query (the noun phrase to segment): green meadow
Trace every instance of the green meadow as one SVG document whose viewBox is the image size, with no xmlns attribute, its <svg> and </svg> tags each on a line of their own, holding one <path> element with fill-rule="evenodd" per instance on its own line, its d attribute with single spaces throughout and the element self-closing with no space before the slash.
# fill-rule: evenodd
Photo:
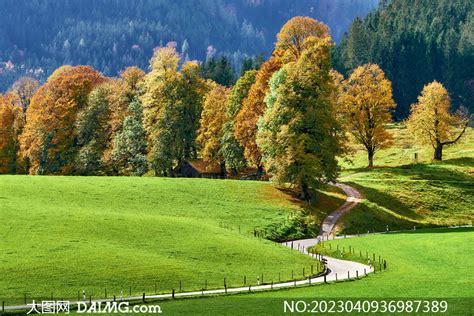
<svg viewBox="0 0 474 316">
<path fill-rule="evenodd" d="M 175 315 L 214 315 L 218 314 L 233 315 L 283 315 L 283 300 L 304 300 L 309 303 L 313 300 L 350 299 L 357 300 L 384 299 L 388 300 L 405 299 L 446 299 L 451 306 L 449 310 L 461 310 L 460 315 L 465 315 L 469 308 L 473 308 L 474 284 L 472 255 L 474 240 L 474 229 L 468 227 L 462 229 L 424 229 L 413 232 L 373 235 L 366 237 L 350 238 L 326 242 L 324 252 L 328 254 L 329 242 L 333 250 L 339 245 L 339 249 L 353 247 L 356 253 L 360 251 L 379 254 L 387 260 L 388 266 L 386 271 L 358 280 L 278 291 L 222 297 L 169 301 L 161 302 L 163 311 Z"/>
<path fill-rule="evenodd" d="M 361 204 L 345 216 L 339 226 L 341 232 L 354 233 L 371 231 L 385 231 L 388 224 L 390 230 L 409 229 L 416 227 L 433 227 L 471 224 L 474 219 L 473 207 L 474 203 L 474 129 L 469 127 L 464 138 L 457 144 L 445 148 L 443 162 L 432 162 L 432 149 L 427 146 L 420 146 L 415 144 L 413 139 L 403 125 L 392 125 L 390 130 L 394 137 L 393 146 L 376 154 L 374 162 L 375 167 L 371 169 L 365 168 L 366 162 L 365 152 L 358 146 L 354 146 L 354 153 L 349 157 L 353 162 L 341 161 L 343 168 L 341 181 L 351 184 L 361 192 L 364 198 Z M 418 161 L 413 160 L 414 152 L 418 153 Z"/>
<path fill-rule="evenodd" d="M 228 287 L 242 286 L 245 276 L 247 284 L 256 284 L 263 273 L 263 282 L 291 279 L 291 269 L 297 277 L 304 266 L 308 270 L 315 263 L 308 257 L 267 240 L 256 238 L 252 233 L 254 228 L 262 228 L 287 221 L 289 216 L 300 211 L 300 206 L 292 202 L 292 197 L 263 182 L 135 177 L 88 177 L 0 176 L 0 250 L 0 299 L 10 305 L 34 298 L 76 298 L 78 290 L 97 298 L 116 295 L 136 295 L 176 291 L 198 290 L 204 288 L 222 288 L 225 277 Z"/>
</svg>

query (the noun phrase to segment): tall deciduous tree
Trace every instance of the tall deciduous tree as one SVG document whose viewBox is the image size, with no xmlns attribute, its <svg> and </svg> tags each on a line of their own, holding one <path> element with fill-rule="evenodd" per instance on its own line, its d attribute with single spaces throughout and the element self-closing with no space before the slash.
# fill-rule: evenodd
<svg viewBox="0 0 474 316">
<path fill-rule="evenodd" d="M 144 109 L 144 126 L 147 132 L 149 146 L 148 151 L 148 159 L 154 172 L 164 175 L 173 175 L 173 167 L 185 159 L 196 157 L 197 150 L 195 139 L 202 107 L 202 98 L 208 88 L 204 81 L 199 76 L 199 66 L 192 62 L 188 62 L 183 65 L 181 73 L 177 71 L 179 56 L 173 47 L 164 47 L 156 51 L 151 63 L 152 71 L 145 76 L 144 85 L 145 89 L 142 98 Z"/>
<path fill-rule="evenodd" d="M 148 160 L 152 169 L 157 173 L 163 175 L 172 175 L 174 163 L 181 156 L 180 139 L 175 135 L 179 127 L 180 117 L 180 86 L 180 76 L 177 70 L 179 57 L 174 48 L 168 47 L 157 49 L 151 61 L 151 70 L 145 77 L 144 85 L 145 89 L 142 99 L 144 110 L 144 125 L 148 138 Z"/>
<path fill-rule="evenodd" d="M 223 136 L 221 140 L 221 150 L 226 166 L 234 176 L 238 171 L 238 170 L 244 167 L 246 163 L 244 156 L 244 150 L 240 143 L 235 139 L 234 132 L 234 122 L 235 118 L 242 106 L 243 101 L 247 96 L 251 86 L 255 81 L 257 70 L 249 70 L 242 75 L 233 87 L 227 103 L 227 113 L 229 120 L 224 124 L 223 129 L 224 129 Z"/>
<path fill-rule="evenodd" d="M 39 87 L 39 83 L 36 79 L 29 77 L 22 77 L 13 84 L 11 88 L 11 92 L 16 94 L 18 96 L 20 105 L 25 113 L 29 105 L 34 94 Z"/>
<path fill-rule="evenodd" d="M 227 88 L 216 83 L 211 83 L 212 88 L 206 95 L 200 121 L 200 127 L 197 139 L 197 142 L 202 146 L 201 154 L 204 160 L 210 162 L 220 163 L 222 175 L 225 175 L 225 163 L 221 149 L 221 141 L 223 134 L 223 125 L 228 119 L 226 110 L 226 106 L 230 92 L 230 89 Z"/>
<path fill-rule="evenodd" d="M 17 99 L 13 96 L 8 94 L 4 96 L 0 95 L 0 174 L 9 173 L 17 173 L 21 171 L 21 164 L 18 158 L 19 142 L 19 137 L 24 126 L 25 119 L 22 108 L 16 104 Z"/>
<path fill-rule="evenodd" d="M 197 132 L 199 128 L 199 122 L 203 105 L 203 99 L 209 88 L 205 80 L 200 77 L 200 66 L 194 62 L 185 62 L 182 67 L 180 81 L 180 92 L 182 108 L 181 128 L 175 132 L 182 134 L 180 136 L 183 140 L 183 155 L 182 159 L 193 159 L 197 158 L 198 152 L 198 147 L 196 143 Z"/>
<path fill-rule="evenodd" d="M 332 42 L 329 37 L 321 38 L 309 36 L 303 44 L 305 47 L 297 61 L 287 64 L 283 68 L 273 75 L 270 84 L 270 90 L 265 100 L 267 105 L 265 112 L 259 123 L 257 142 L 263 154 L 263 160 L 268 171 L 273 179 L 281 183 L 291 183 L 298 186 L 301 190 L 301 198 L 308 201 L 314 200 L 310 190 L 315 188 L 322 182 L 332 181 L 336 179 L 338 171 L 336 156 L 342 152 L 342 133 L 335 116 L 334 101 L 334 87 L 333 80 L 330 74 L 331 66 L 330 52 L 332 48 Z"/>
<path fill-rule="evenodd" d="M 466 108 L 460 108 L 453 116 L 450 112 L 451 101 L 447 91 L 440 82 L 435 81 L 424 86 L 421 94 L 418 99 L 418 103 L 412 105 L 411 114 L 408 120 L 408 127 L 420 142 L 431 145 L 434 150 L 434 160 L 442 160 L 443 147 L 454 144 L 461 139 L 465 132 L 470 120 L 470 116 Z"/>
<path fill-rule="evenodd" d="M 131 113 L 124 119 L 123 127 L 114 140 L 112 156 L 113 161 L 120 175 L 142 175 L 147 172 L 146 149 L 146 137 L 142 122 L 143 112 L 142 104 L 139 99 L 135 99 L 130 103 L 128 112 Z"/>
<path fill-rule="evenodd" d="M 110 80 L 99 85 L 93 89 L 89 95 L 86 106 L 79 112 L 76 121 L 79 150 L 76 161 L 76 172 L 81 175 L 88 175 L 107 174 L 106 167 L 107 162 L 104 156 L 111 148 L 110 137 L 114 132 L 111 123 L 111 104 L 112 96 L 117 90 L 113 88 L 119 83 L 115 80 Z"/>
<path fill-rule="evenodd" d="M 340 96 L 339 105 L 338 109 L 343 117 L 343 121 L 349 131 L 359 143 L 363 145 L 368 154 L 368 166 L 372 168 L 374 155 L 379 150 L 387 147 L 391 144 L 392 136 L 386 129 L 386 124 L 392 121 L 391 111 L 397 106 L 393 100 L 391 82 L 385 78 L 384 72 L 376 65 L 372 64 L 366 64 L 355 69 L 348 79 L 343 82 L 343 91 Z"/>
<path fill-rule="evenodd" d="M 75 122 L 78 112 L 85 107 L 89 93 L 94 87 L 105 80 L 102 75 L 90 67 L 86 66 L 64 66 L 55 71 L 44 85 L 34 94 L 27 112 L 27 118 L 25 128 L 21 138 L 21 149 L 23 156 L 28 157 L 31 164 L 29 172 L 33 174 L 69 174 L 74 172 L 74 162 L 79 149 L 77 145 L 77 134 Z"/>
<path fill-rule="evenodd" d="M 247 98 L 244 99 L 241 110 L 240 110 L 235 119 L 235 137 L 244 148 L 244 154 L 247 161 L 258 168 L 261 173 L 262 170 L 261 153 L 256 143 L 257 127 L 258 120 L 265 110 L 265 105 L 264 100 L 265 96 L 268 91 L 268 82 L 273 73 L 279 69 L 282 64 L 280 58 L 276 56 L 272 56 L 269 60 L 264 63 L 256 76 L 255 82 L 250 89 Z"/>
<path fill-rule="evenodd" d="M 320 38 L 329 37 L 329 28 L 323 23 L 309 17 L 296 16 L 292 18 L 285 24 L 277 35 L 277 40 L 275 49 L 283 51 L 283 58 L 285 62 L 294 61 L 298 59 L 305 48 L 307 37 L 315 37 Z"/>
</svg>

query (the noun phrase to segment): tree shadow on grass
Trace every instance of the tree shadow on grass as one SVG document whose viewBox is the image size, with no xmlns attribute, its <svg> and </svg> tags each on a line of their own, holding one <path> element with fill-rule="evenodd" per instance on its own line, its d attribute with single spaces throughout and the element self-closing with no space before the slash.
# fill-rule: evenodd
<svg viewBox="0 0 474 316">
<path fill-rule="evenodd" d="M 438 233 L 459 233 L 474 232 L 474 227 L 461 227 L 457 228 L 451 227 L 438 227 L 434 228 L 426 228 L 414 230 L 399 232 L 392 232 L 392 234 L 420 234 L 431 233 L 429 234 Z"/>
<path fill-rule="evenodd" d="M 444 160 L 443 163 L 448 164 L 465 167 L 474 167 L 474 157 L 464 157 L 460 158 L 455 158 Z"/>
<path fill-rule="evenodd" d="M 461 190 L 466 194 L 472 194 L 474 189 L 474 177 L 466 172 L 448 167 L 451 166 L 461 166 L 464 164 L 468 166 L 471 164 L 471 158 L 461 158 L 439 163 L 427 164 L 413 164 L 396 167 L 381 167 L 369 169 L 365 168 L 357 169 L 360 173 L 372 173 L 375 179 L 391 178 L 398 177 L 398 179 L 406 181 L 413 181 L 420 180 L 434 183 L 439 182 L 448 184 Z M 364 180 L 370 181 L 370 177 Z"/>
<path fill-rule="evenodd" d="M 407 218 L 413 222 L 423 221 L 424 216 L 415 212 L 411 206 L 403 202 L 391 195 L 379 190 L 356 183 L 349 182 L 349 184 L 357 189 L 362 193 L 363 197 L 367 199 L 370 203 L 375 204 L 381 209 L 385 208 L 394 212 L 395 213 Z M 385 211 L 384 213 L 391 214 Z"/>
<path fill-rule="evenodd" d="M 339 231 L 351 234 L 371 232 L 383 232 L 387 230 L 406 230 L 415 228 L 430 227 L 436 227 L 436 225 L 427 223 L 424 215 L 416 213 L 412 207 L 404 203 L 391 195 L 376 189 L 368 187 L 355 183 L 348 183 L 352 186 L 359 190 L 364 197 L 364 201 L 357 206 L 351 211 L 344 215 L 339 225 Z"/>
</svg>

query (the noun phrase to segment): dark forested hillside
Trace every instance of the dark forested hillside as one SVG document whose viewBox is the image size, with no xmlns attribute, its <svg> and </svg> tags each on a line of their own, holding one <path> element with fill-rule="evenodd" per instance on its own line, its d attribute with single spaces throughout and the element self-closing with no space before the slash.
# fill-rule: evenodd
<svg viewBox="0 0 474 316">
<path fill-rule="evenodd" d="M 135 65 L 146 69 L 155 47 L 174 44 L 185 59 L 205 60 L 208 55 L 227 54 L 235 66 L 247 55 L 269 54 L 275 40 L 274 36 L 283 23 L 294 15 L 308 15 L 324 21 L 331 27 L 333 37 L 338 41 L 355 16 L 364 16 L 377 5 L 378 0 L 300 0 L 296 1 L 278 0 L 141 0 L 137 1 L 119 0 L 36 0 L 32 1 L 2 0 L 0 11 L 0 89 L 5 90 L 19 75 L 28 74 L 42 80 L 61 64 L 81 64 L 90 65 L 108 75 L 114 76 L 127 66 Z"/>
<path fill-rule="evenodd" d="M 464 105 L 472 110 L 474 101 L 474 2 L 470 0 L 412 0 L 392 0 L 388 5 L 370 14 L 363 20 L 357 19 L 352 23 L 348 35 L 344 37 L 337 49 L 335 56 L 338 70 L 345 73 L 359 65 L 369 62 L 379 64 L 393 84 L 394 97 L 397 103 L 397 119 L 405 118 L 409 112 L 410 104 L 414 103 L 424 85 L 435 80 L 442 82 L 447 88 L 455 105 Z"/>
</svg>

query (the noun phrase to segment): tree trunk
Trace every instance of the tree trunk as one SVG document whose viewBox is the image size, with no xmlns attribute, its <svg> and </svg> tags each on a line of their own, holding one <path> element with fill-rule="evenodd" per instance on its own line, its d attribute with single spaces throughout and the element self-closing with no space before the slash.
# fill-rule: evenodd
<svg viewBox="0 0 474 316">
<path fill-rule="evenodd" d="M 373 150 L 368 150 L 368 168 L 372 168 L 373 166 L 373 160 L 374 154 Z"/>
<path fill-rule="evenodd" d="M 221 162 L 220 166 L 221 172 L 220 177 L 223 179 L 227 178 L 226 177 L 226 169 L 225 162 Z"/>
<path fill-rule="evenodd" d="M 263 166 L 262 164 L 258 164 L 257 167 L 257 179 L 261 180 L 263 175 Z"/>
<path fill-rule="evenodd" d="M 442 156 L 443 144 L 439 142 L 437 142 L 434 154 L 434 160 L 441 161 L 442 161 Z"/>
<path fill-rule="evenodd" d="M 300 187 L 301 191 L 301 193 L 300 198 L 304 201 L 308 201 L 310 197 L 308 185 L 306 183 L 302 183 Z"/>
</svg>

